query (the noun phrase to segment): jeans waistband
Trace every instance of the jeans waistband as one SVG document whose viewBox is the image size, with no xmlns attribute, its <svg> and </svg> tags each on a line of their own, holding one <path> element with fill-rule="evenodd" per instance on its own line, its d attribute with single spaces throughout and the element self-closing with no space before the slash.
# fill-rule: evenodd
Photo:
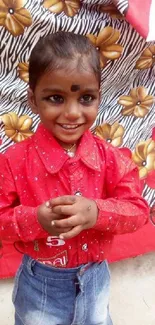
<svg viewBox="0 0 155 325">
<path fill-rule="evenodd" d="M 77 274 L 82 275 L 95 263 L 90 263 L 76 267 L 77 268 L 59 268 L 51 266 L 45 265 L 44 264 L 37 261 L 38 260 L 33 259 L 27 255 L 24 255 L 22 262 L 24 266 L 26 266 L 29 273 L 33 275 L 39 275 L 43 277 L 46 277 L 54 279 L 61 279 L 68 280 L 75 279 L 75 278 Z"/>
</svg>

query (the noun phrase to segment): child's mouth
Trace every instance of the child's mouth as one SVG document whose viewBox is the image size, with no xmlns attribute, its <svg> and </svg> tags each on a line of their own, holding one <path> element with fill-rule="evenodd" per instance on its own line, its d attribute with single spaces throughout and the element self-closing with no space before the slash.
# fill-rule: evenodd
<svg viewBox="0 0 155 325">
<path fill-rule="evenodd" d="M 76 129 L 80 126 L 82 125 L 80 124 L 59 124 L 59 126 L 60 126 L 64 129 L 68 130 L 72 130 Z"/>
</svg>

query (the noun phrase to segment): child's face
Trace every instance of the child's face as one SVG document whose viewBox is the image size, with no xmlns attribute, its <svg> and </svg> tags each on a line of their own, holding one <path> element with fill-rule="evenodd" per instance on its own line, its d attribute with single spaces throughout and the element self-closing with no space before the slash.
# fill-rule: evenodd
<svg viewBox="0 0 155 325">
<path fill-rule="evenodd" d="M 99 83 L 94 73 L 85 65 L 85 69 L 80 69 L 79 73 L 76 68 L 68 70 L 64 69 L 46 72 L 40 79 L 37 84 L 34 93 L 29 89 L 29 100 L 33 112 L 40 115 L 40 119 L 44 125 L 53 135 L 62 146 L 66 147 L 66 145 L 73 144 L 77 142 L 86 130 L 90 128 L 96 118 L 100 99 L 99 92 Z"/>
</svg>

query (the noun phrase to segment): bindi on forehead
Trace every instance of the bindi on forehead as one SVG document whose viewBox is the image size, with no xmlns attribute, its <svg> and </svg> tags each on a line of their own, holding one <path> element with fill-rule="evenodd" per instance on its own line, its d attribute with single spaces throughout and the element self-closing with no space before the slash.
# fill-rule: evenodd
<svg viewBox="0 0 155 325">
<path fill-rule="evenodd" d="M 72 85 L 71 87 L 71 91 L 74 92 L 81 90 L 80 89 L 80 85 Z"/>
</svg>

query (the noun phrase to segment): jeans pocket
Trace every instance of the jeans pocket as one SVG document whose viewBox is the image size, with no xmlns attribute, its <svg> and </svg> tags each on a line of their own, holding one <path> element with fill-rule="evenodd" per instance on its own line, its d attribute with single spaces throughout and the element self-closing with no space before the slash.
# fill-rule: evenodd
<svg viewBox="0 0 155 325">
<path fill-rule="evenodd" d="M 15 302 L 18 290 L 19 281 L 21 273 L 23 269 L 23 264 L 21 264 L 16 274 L 15 279 L 14 286 L 12 294 L 12 299 L 13 305 Z"/>
</svg>

